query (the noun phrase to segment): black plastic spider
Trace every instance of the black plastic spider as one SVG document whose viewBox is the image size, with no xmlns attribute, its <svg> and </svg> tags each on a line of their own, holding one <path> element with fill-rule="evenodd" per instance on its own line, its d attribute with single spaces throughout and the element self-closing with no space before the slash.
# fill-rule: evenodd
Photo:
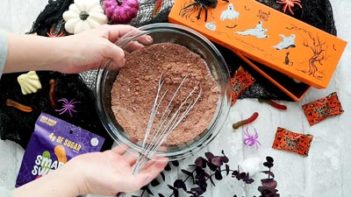
<svg viewBox="0 0 351 197">
<path fill-rule="evenodd" d="M 187 5 L 181 9 L 179 14 L 183 16 L 186 16 L 191 14 L 195 9 L 198 10 L 198 14 L 196 18 L 199 20 L 200 18 L 201 13 L 204 8 L 205 12 L 205 23 L 207 20 L 208 8 L 215 8 L 217 5 L 218 1 L 216 0 L 196 0 L 188 5 Z"/>
</svg>

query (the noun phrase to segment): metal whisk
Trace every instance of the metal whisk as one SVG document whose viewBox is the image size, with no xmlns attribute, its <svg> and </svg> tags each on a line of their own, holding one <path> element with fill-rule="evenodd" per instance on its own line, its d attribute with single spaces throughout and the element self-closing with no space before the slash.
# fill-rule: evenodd
<svg viewBox="0 0 351 197">
<path fill-rule="evenodd" d="M 176 104 L 175 101 L 178 96 L 180 91 L 184 85 L 184 84 L 188 77 L 184 77 L 173 94 L 165 109 L 160 109 L 161 104 L 165 99 L 167 94 L 172 94 L 169 90 L 165 90 L 161 96 L 161 90 L 163 89 L 164 83 L 163 74 L 161 74 L 156 91 L 155 99 L 151 109 L 150 116 L 145 130 L 145 134 L 142 145 L 142 151 L 139 156 L 133 170 L 133 174 L 139 173 L 140 171 L 147 162 L 150 159 L 156 154 L 160 147 L 165 141 L 172 132 L 187 116 L 191 111 L 200 98 L 202 93 L 202 90 L 198 83 L 190 92 L 189 92 L 187 96 L 182 99 L 180 104 Z M 156 115 L 160 116 L 159 120 L 157 124 L 155 124 Z"/>
</svg>

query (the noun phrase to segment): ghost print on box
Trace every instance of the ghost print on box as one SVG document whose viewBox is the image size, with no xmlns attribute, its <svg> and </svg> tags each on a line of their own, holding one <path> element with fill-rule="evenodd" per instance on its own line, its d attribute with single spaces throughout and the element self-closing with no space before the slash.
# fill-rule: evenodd
<svg viewBox="0 0 351 197">
<path fill-rule="evenodd" d="M 240 14 L 241 13 L 237 12 L 234 8 L 234 6 L 231 2 L 229 5 L 228 3 L 228 8 L 226 10 L 222 11 L 221 15 L 220 16 L 221 21 L 228 20 L 238 19 Z"/>
<path fill-rule="evenodd" d="M 295 46 L 295 41 L 296 35 L 294 34 L 292 34 L 289 36 L 288 37 L 282 34 L 280 34 L 281 39 L 282 38 L 281 42 L 274 46 L 272 47 L 278 50 L 281 50 L 290 48 L 294 48 Z"/>
<path fill-rule="evenodd" d="M 254 36 L 259 39 L 267 38 L 268 37 L 266 33 L 267 33 L 268 30 L 263 27 L 263 25 L 262 21 L 259 21 L 255 28 L 249 29 L 242 31 L 235 32 L 237 33 L 237 34 L 245 36 Z"/>
</svg>

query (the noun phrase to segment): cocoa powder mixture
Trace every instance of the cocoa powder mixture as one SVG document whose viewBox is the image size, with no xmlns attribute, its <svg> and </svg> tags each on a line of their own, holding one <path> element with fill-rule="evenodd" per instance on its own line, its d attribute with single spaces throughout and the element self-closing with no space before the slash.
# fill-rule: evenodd
<svg viewBox="0 0 351 197">
<path fill-rule="evenodd" d="M 220 88 L 213 78 L 204 60 L 198 55 L 186 48 L 180 45 L 167 43 L 152 45 L 126 55 L 126 64 L 120 71 L 113 85 L 111 92 L 111 104 L 113 112 L 117 121 L 124 130 L 132 139 L 143 140 L 146 126 L 150 115 L 150 111 L 155 98 L 157 85 L 162 74 L 165 84 L 162 89 L 161 94 L 167 89 L 171 92 L 165 97 L 165 102 L 162 102 L 159 112 L 156 118 L 159 118 L 168 103 L 171 99 L 173 93 L 185 76 L 186 78 L 185 82 L 180 90 L 179 95 L 176 99 L 176 103 L 180 104 L 182 98 L 183 100 L 196 85 L 200 86 L 202 90 L 202 95 L 200 99 L 186 118 L 170 135 L 165 142 L 166 145 L 179 145 L 191 141 L 205 131 L 213 119 L 215 114 L 219 98 Z"/>
</svg>

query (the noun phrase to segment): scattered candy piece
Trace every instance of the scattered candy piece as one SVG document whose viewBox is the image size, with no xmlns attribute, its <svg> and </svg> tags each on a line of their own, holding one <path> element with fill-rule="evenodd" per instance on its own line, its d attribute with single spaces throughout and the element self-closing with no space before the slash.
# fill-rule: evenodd
<svg viewBox="0 0 351 197">
<path fill-rule="evenodd" d="M 316 124 L 329 117 L 338 115 L 344 112 L 343 108 L 339 100 L 336 92 L 332 93 L 326 97 L 322 98 L 310 103 L 303 105 L 302 107 L 309 123 L 312 126 Z"/>
<path fill-rule="evenodd" d="M 22 94 L 25 95 L 33 93 L 35 93 L 40 89 L 42 88 L 39 78 L 35 71 L 29 71 L 28 73 L 22 74 L 17 77 L 17 80 L 21 88 Z"/>
<path fill-rule="evenodd" d="M 28 106 L 21 104 L 11 99 L 7 99 L 6 102 L 6 106 L 11 107 L 13 107 L 23 112 L 29 113 L 32 112 L 32 108 Z"/>
<path fill-rule="evenodd" d="M 67 161 L 67 157 L 65 149 L 62 145 L 58 145 L 54 148 L 54 152 L 59 162 L 64 163 L 68 162 Z"/>
<path fill-rule="evenodd" d="M 246 146 L 252 147 L 254 146 L 257 150 L 261 144 L 258 140 L 258 134 L 255 128 L 254 130 L 255 134 L 251 134 L 248 129 L 248 127 L 247 127 L 244 132 L 244 136 L 243 141 Z"/>
<path fill-rule="evenodd" d="M 242 126 L 247 124 L 251 123 L 256 120 L 259 115 L 259 114 L 260 113 L 256 112 L 252 114 L 249 118 L 245 119 L 233 124 L 232 127 L 235 129 L 237 129 Z"/>
<path fill-rule="evenodd" d="M 278 127 L 275 137 L 274 144 L 273 142 L 272 148 L 279 150 L 284 150 L 297 153 L 304 156 L 308 156 L 308 154 L 313 137 L 312 135 L 308 134 L 301 134 L 289 131 L 289 130 L 282 128 Z"/>
<path fill-rule="evenodd" d="M 56 81 L 53 79 L 51 79 L 49 83 L 50 83 L 50 89 L 49 93 L 50 103 L 53 108 L 57 107 L 56 106 L 56 102 L 55 89 Z"/>
<path fill-rule="evenodd" d="M 160 11 L 162 7 L 163 3 L 164 0 L 156 0 L 155 3 L 155 5 L 152 12 L 152 16 L 155 17 Z"/>
<path fill-rule="evenodd" d="M 64 37 L 65 35 L 64 31 L 63 30 L 62 28 L 61 30 L 59 25 L 57 26 L 55 25 L 51 27 L 49 32 L 47 32 L 47 36 L 52 38 L 59 37 Z"/>
<path fill-rule="evenodd" d="M 250 74 L 242 68 L 244 67 L 239 67 L 237 71 L 236 71 L 234 75 L 231 79 L 232 90 L 231 97 L 231 105 L 233 105 L 244 91 L 246 91 L 255 81 L 251 74 Z"/>
<path fill-rule="evenodd" d="M 61 115 L 65 113 L 68 113 L 72 118 L 73 116 L 72 112 L 78 112 L 75 109 L 75 104 L 79 103 L 80 102 L 76 101 L 73 99 L 69 101 L 68 99 L 64 98 L 60 99 L 58 101 L 63 103 L 62 106 L 62 108 L 55 111 L 59 112 L 60 116 Z"/>
<path fill-rule="evenodd" d="M 287 106 L 280 104 L 273 100 L 265 99 L 258 99 L 258 101 L 262 103 L 266 103 L 277 109 L 282 110 L 287 110 Z"/>
</svg>

